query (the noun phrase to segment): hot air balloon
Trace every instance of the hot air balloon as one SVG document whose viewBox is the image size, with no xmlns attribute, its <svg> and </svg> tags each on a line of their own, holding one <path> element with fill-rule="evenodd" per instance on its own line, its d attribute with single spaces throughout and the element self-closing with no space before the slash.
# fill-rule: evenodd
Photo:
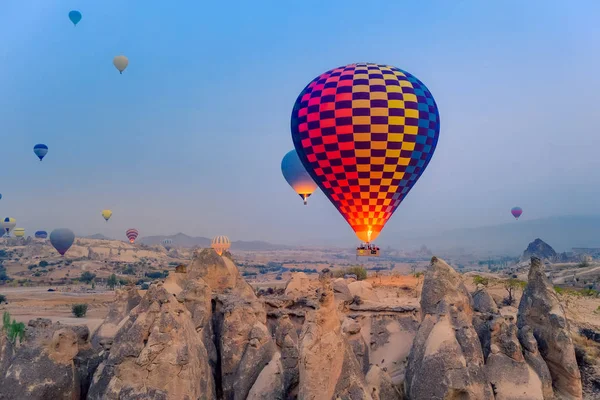
<svg viewBox="0 0 600 400">
<path fill-rule="evenodd" d="M 521 215 L 523 211 L 521 207 L 513 207 L 511 210 L 511 214 L 518 220 Z"/>
<path fill-rule="evenodd" d="M 42 160 L 48 152 L 48 146 L 44 144 L 36 144 L 33 150 L 36 155 L 40 160 L 41 162 Z"/>
<path fill-rule="evenodd" d="M 281 164 L 281 169 L 284 177 L 288 183 L 304 201 L 305 206 L 307 203 L 307 198 L 316 190 L 317 186 L 311 177 L 306 171 L 295 150 L 292 150 L 283 157 Z"/>
<path fill-rule="evenodd" d="M 82 13 L 76 10 L 73 10 L 68 13 L 69 18 L 74 25 L 75 26 L 79 23 L 82 18 Z"/>
<path fill-rule="evenodd" d="M 112 211 L 107 209 L 101 212 L 102 217 L 107 221 L 111 218 L 112 214 Z"/>
<path fill-rule="evenodd" d="M 73 244 L 75 237 L 74 233 L 70 229 L 64 228 L 60 228 L 52 231 L 50 235 L 50 241 L 54 248 L 63 256 Z"/>
<path fill-rule="evenodd" d="M 168 252 L 171 248 L 171 244 L 172 246 L 173 240 L 171 239 L 164 239 L 162 242 L 163 246 L 167 249 Z"/>
<path fill-rule="evenodd" d="M 395 67 L 366 63 L 358 63 L 336 68 L 322 74 L 309 83 L 297 98 L 292 112 L 291 123 L 292 138 L 299 157 L 307 171 L 352 228 L 360 240 L 368 244 L 377 238 L 386 223 L 427 167 L 437 145 L 440 126 L 438 109 L 433 97 L 425 85 L 412 75 Z"/>
<path fill-rule="evenodd" d="M 138 236 L 139 234 L 139 232 L 135 229 L 131 228 L 133 229 L 129 229 L 126 231 L 126 235 L 129 241 L 133 244 Z"/>
<path fill-rule="evenodd" d="M 123 55 L 119 55 L 119 56 L 114 57 L 113 62 L 114 66 L 119 70 L 120 74 L 127 68 L 128 64 L 128 59 L 127 57 Z"/>
<path fill-rule="evenodd" d="M 36 231 L 35 234 L 35 238 L 40 239 L 46 239 L 48 236 L 47 232 L 42 230 L 40 231 Z"/>
<path fill-rule="evenodd" d="M 16 225 L 16 220 L 13 218 L 7 217 L 2 220 L 1 224 L 0 224 L 3 230 L 4 234 L 9 235 Z"/>
<path fill-rule="evenodd" d="M 229 238 L 226 236 L 217 236 L 212 239 L 211 246 L 215 251 L 218 255 L 222 255 L 223 251 L 229 249 L 231 245 Z"/>
<path fill-rule="evenodd" d="M 13 231 L 15 237 L 21 238 L 19 237 L 24 237 L 25 233 L 25 229 L 23 228 L 15 228 Z"/>
<path fill-rule="evenodd" d="M 0 194 L 0 199 L 2 199 L 2 194 Z"/>
</svg>

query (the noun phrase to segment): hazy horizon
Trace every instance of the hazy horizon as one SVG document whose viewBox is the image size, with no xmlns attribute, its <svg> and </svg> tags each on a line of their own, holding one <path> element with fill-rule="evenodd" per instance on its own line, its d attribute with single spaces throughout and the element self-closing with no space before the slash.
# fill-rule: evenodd
<svg viewBox="0 0 600 400">
<path fill-rule="evenodd" d="M 290 112 L 298 94 L 315 76 L 337 66 L 364 61 L 394 65 L 416 75 L 430 90 L 439 106 L 441 125 L 438 147 L 427 169 L 381 233 L 377 243 L 397 247 L 401 238 L 417 238 L 457 229 L 517 223 L 508 211 L 517 204 L 525 210 L 519 222 L 569 215 L 600 215 L 600 166 L 597 104 L 600 100 L 599 26 L 595 22 L 600 3 L 585 0 L 573 5 L 556 1 L 484 3 L 477 1 L 387 4 L 384 11 L 357 1 L 305 2 L 301 5 L 269 2 L 262 5 L 179 2 L 176 8 L 168 3 L 124 2 L 80 3 L 36 0 L 2 4 L 0 34 L 7 39 L 0 48 L 3 60 L 0 82 L 0 146 L 4 158 L 0 182 L 0 217 L 11 216 L 30 236 L 35 230 L 67 227 L 82 235 L 100 234 L 123 239 L 125 230 L 134 227 L 144 236 L 184 233 L 193 236 L 227 235 L 233 240 L 261 240 L 277 244 L 333 244 L 350 247 L 358 242 L 350 227 L 320 191 L 311 196 L 306 208 L 281 175 L 280 160 L 293 146 L 290 134 Z M 121 76 L 111 63 L 114 55 L 127 55 L 130 64 Z M 47 143 L 50 152 L 40 163 L 31 150 L 36 143 Z M 72 8 L 82 11 L 83 20 L 75 28 L 66 17 Z M 108 207 L 114 214 L 107 224 L 99 213 Z"/>
</svg>

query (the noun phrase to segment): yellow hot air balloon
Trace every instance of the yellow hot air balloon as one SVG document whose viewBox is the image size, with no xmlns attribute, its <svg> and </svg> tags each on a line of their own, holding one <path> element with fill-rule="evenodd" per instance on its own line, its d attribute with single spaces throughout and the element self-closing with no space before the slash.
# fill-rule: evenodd
<svg viewBox="0 0 600 400">
<path fill-rule="evenodd" d="M 112 212 L 113 211 L 105 209 L 107 210 L 103 210 L 101 214 L 102 214 L 103 218 L 107 221 L 111 218 L 112 214 Z"/>
<path fill-rule="evenodd" d="M 13 231 L 15 237 L 24 237 L 25 233 L 25 229 L 23 228 L 15 228 Z"/>
<path fill-rule="evenodd" d="M 229 249 L 231 245 L 229 238 L 226 236 L 215 236 L 212 241 L 211 246 L 215 251 L 218 255 L 222 255 L 223 251 Z"/>
</svg>

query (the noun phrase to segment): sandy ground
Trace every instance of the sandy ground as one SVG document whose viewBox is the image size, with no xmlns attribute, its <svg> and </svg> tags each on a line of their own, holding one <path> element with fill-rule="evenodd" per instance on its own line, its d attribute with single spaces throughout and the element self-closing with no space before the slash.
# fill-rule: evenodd
<svg viewBox="0 0 600 400">
<path fill-rule="evenodd" d="M 7 297 L 8 303 L 0 305 L 0 314 L 7 310 L 11 315 L 11 317 L 26 324 L 29 320 L 37 318 L 49 318 L 54 322 L 58 322 L 69 325 L 75 325 L 86 324 L 92 333 L 98 327 L 106 316 L 108 311 L 108 305 L 114 298 L 114 291 L 100 291 L 93 293 L 63 292 L 49 292 L 47 287 L 3 288 L 0 292 Z M 71 312 L 71 306 L 78 303 L 88 303 L 88 311 L 85 318 L 75 318 Z M 73 291 L 79 288 L 73 286 Z"/>
</svg>

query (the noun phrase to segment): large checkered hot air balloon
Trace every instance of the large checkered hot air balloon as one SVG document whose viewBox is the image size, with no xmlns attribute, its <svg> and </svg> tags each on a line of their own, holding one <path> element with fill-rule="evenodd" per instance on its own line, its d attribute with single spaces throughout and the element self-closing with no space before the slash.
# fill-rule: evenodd
<svg viewBox="0 0 600 400">
<path fill-rule="evenodd" d="M 301 161 L 314 180 L 350 225 L 360 240 L 369 243 L 376 239 L 386 223 L 416 182 L 427 166 L 437 145 L 440 126 L 438 109 L 431 93 L 416 77 L 395 67 L 366 63 L 359 63 L 336 68 L 322 74 L 309 83 L 298 97 L 293 109 L 291 121 L 292 139 Z"/>
<path fill-rule="evenodd" d="M 133 244 L 138 236 L 139 234 L 138 230 L 133 228 L 132 229 L 128 229 L 126 232 L 126 235 L 131 244 Z"/>
</svg>

